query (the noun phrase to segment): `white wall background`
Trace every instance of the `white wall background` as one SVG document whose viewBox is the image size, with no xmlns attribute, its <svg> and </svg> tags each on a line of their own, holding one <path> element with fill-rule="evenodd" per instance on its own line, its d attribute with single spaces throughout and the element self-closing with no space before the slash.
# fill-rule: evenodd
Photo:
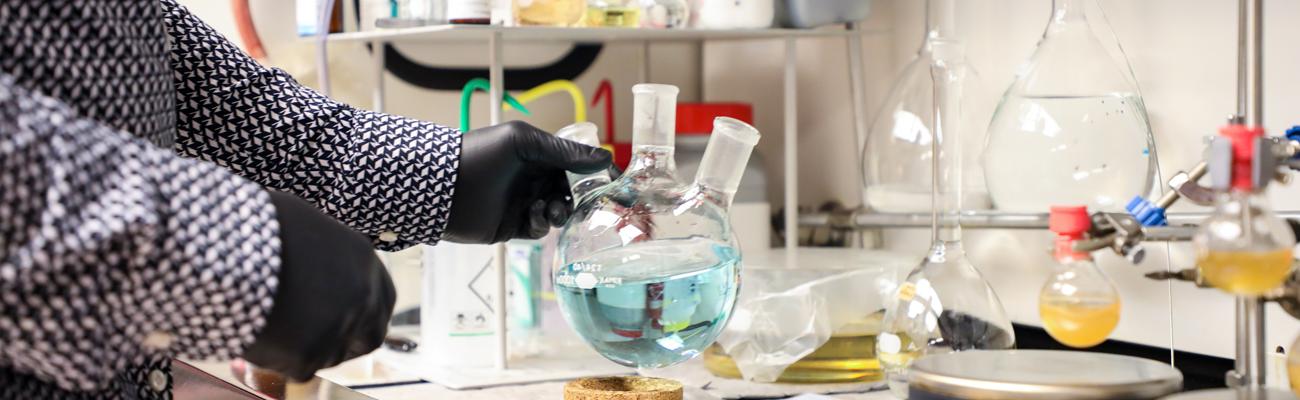
<svg viewBox="0 0 1300 400">
<path fill-rule="evenodd" d="M 1198 161 L 1204 136 L 1213 134 L 1235 107 L 1235 0 L 1099 0 L 1127 53 L 1145 96 L 1165 176 Z M 1177 244 L 1169 257 L 1162 246 L 1149 246 L 1149 258 L 1139 267 L 1113 257 L 1101 257 L 1102 268 L 1116 280 L 1123 297 L 1123 315 L 1115 338 L 1180 349 L 1228 357 L 1233 353 L 1232 300 L 1227 296 L 1179 282 L 1170 284 L 1145 280 L 1141 274 L 1155 269 L 1191 267 L 1193 259 L 1186 244 Z M 691 45 L 655 45 L 653 55 L 652 81 L 682 85 L 684 99 L 735 100 L 754 102 L 758 127 L 767 134 L 759 148 L 770 172 L 772 204 L 780 207 L 782 151 L 781 74 L 783 47 L 779 41 L 706 43 L 702 61 Z M 830 199 L 859 205 L 859 185 L 848 92 L 844 42 L 839 39 L 800 40 L 799 186 L 802 204 L 814 205 Z M 1011 82 L 1016 66 L 1028 58 L 1048 19 L 1051 0 L 962 0 L 959 7 L 959 30 L 969 38 L 971 61 L 997 96 Z M 966 232 L 972 257 L 998 292 L 1015 321 L 1037 324 L 1036 295 L 1048 272 L 1050 235 L 1043 232 Z M 874 32 L 866 36 L 868 113 L 873 114 L 895 74 L 916 50 L 922 37 L 922 0 L 878 0 L 866 27 Z M 1300 52 L 1291 39 L 1300 36 L 1300 26 L 1288 22 L 1300 14 L 1300 3 L 1286 0 L 1266 0 L 1266 128 L 1274 134 L 1300 121 L 1300 106 L 1291 93 L 1300 93 Z M 292 2 L 254 1 L 255 20 L 271 55 L 270 62 L 287 68 L 306 83 L 316 80 L 310 64 L 311 43 L 293 38 L 293 25 L 274 20 L 291 13 Z M 641 50 L 637 45 L 610 45 L 594 67 L 577 81 L 584 90 L 592 91 L 601 77 L 612 78 L 616 87 L 622 137 L 628 133 L 629 87 L 634 83 Z M 423 91 L 389 80 L 389 112 L 455 124 L 457 94 Z M 335 67 L 344 72 L 334 79 L 338 98 L 367 107 L 372 81 L 364 53 L 356 48 L 342 48 L 334 52 Z M 484 49 L 474 46 L 402 46 L 418 58 L 449 64 L 483 63 Z M 507 62 L 512 65 L 540 64 L 563 53 L 564 45 L 507 47 Z M 1300 330 L 1300 324 L 1270 304 L 1268 345 L 1288 345 Z M 564 125 L 571 113 L 568 99 L 543 99 L 535 108 L 545 117 L 528 120 L 551 130 Z M 226 3 L 189 0 L 190 6 L 225 32 L 232 32 Z M 929 243 L 924 230 L 893 232 L 886 245 L 921 255 Z M 1271 190 L 1275 208 L 1300 210 L 1300 184 Z M 474 121 L 487 121 L 482 103 Z M 590 117 L 598 123 L 603 117 L 591 109 Z M 693 86 L 703 71 L 703 88 Z M 1175 211 L 1192 209 L 1182 204 Z"/>
</svg>

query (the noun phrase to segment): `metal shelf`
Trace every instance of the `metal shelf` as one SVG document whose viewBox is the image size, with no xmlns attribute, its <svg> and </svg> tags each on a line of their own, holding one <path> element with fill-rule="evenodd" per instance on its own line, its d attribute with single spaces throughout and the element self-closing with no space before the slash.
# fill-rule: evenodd
<svg viewBox="0 0 1300 400">
<path fill-rule="evenodd" d="M 639 42 L 776 39 L 831 37 L 844 37 L 856 34 L 884 33 L 886 30 L 849 29 L 834 27 L 815 29 L 738 29 L 726 30 L 690 29 L 592 28 L 530 27 L 505 27 L 489 25 L 432 25 L 408 28 L 377 29 L 373 31 L 332 34 L 328 36 L 330 42 L 410 41 L 487 42 L 494 33 L 499 33 L 502 40 L 509 41 L 598 42 Z"/>
<path fill-rule="evenodd" d="M 832 226 L 858 228 L 931 228 L 931 213 L 899 213 L 871 212 L 839 215 L 823 213 L 801 214 L 798 219 L 799 226 L 812 227 Z M 942 216 L 941 224 L 950 224 L 959 219 L 963 228 L 980 229 L 1048 229 L 1048 213 L 1020 213 L 993 211 L 968 211 L 961 214 L 960 218 L 951 215 Z M 1197 226 L 1201 220 L 1211 215 L 1207 212 L 1185 212 L 1181 213 L 1169 213 L 1167 217 L 1170 227 Z M 1289 219 L 1300 219 L 1300 211 L 1283 211 L 1277 213 L 1278 217 Z"/>
</svg>

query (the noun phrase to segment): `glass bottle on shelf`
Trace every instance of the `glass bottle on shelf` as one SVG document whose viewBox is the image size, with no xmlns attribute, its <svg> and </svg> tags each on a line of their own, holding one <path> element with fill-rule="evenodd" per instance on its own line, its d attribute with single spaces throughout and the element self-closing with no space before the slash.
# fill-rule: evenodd
<svg viewBox="0 0 1300 400">
<path fill-rule="evenodd" d="M 960 118 L 960 65 L 964 60 L 962 44 L 953 39 L 932 41 L 933 62 L 931 72 L 935 82 L 934 107 L 936 135 L 943 140 L 930 142 L 932 154 L 931 185 L 933 247 L 924 261 L 912 271 L 900 285 L 892 304 L 887 304 L 882 331 L 877 338 L 876 351 L 890 388 L 899 398 L 907 398 L 908 368 L 915 358 L 931 354 L 980 349 L 1008 349 L 1014 347 L 1015 340 L 1012 326 L 998 297 L 976 268 L 971 264 L 962 247 L 960 221 L 962 206 L 962 133 L 958 129 Z"/>
<path fill-rule="evenodd" d="M 578 25 L 582 22 L 586 14 L 586 0 L 512 0 L 514 4 L 514 14 L 517 24 L 523 26 L 549 26 L 566 27 Z"/>
<path fill-rule="evenodd" d="M 1020 67 L 1017 78 L 1006 91 L 988 127 L 988 144 L 983 158 L 988 187 L 995 207 L 1001 210 L 1025 212 L 1043 212 L 1052 204 L 1084 204 L 1096 211 L 1122 211 L 1127 201 L 1137 195 L 1145 196 L 1152 187 L 1155 164 L 1154 143 L 1145 107 L 1129 64 L 1095 0 L 1054 0 L 1051 19 L 1031 58 Z"/>
<path fill-rule="evenodd" d="M 689 21 L 690 12 L 690 8 L 686 0 L 639 0 L 641 8 L 640 17 L 641 26 L 647 28 L 668 28 L 672 29 L 681 28 L 686 28 Z"/>
<path fill-rule="evenodd" d="M 554 275 L 555 289 L 564 317 L 580 336 L 603 356 L 622 365 L 641 368 L 659 368 L 686 361 L 702 353 L 722 331 L 736 302 L 741 255 L 727 212 L 759 134 L 752 126 L 730 118 L 716 118 L 713 131 L 693 184 L 681 184 L 675 176 L 673 137 L 677 90 L 674 86 L 643 84 L 634 87 L 634 155 L 627 172 L 611 183 L 585 195 L 559 236 Z M 581 191 L 583 177 L 574 177 L 575 191 Z"/>
<path fill-rule="evenodd" d="M 1211 163 L 1210 176 L 1230 177 L 1230 181 L 1216 182 L 1215 211 L 1201 225 L 1193 240 L 1200 276 L 1207 283 L 1226 292 L 1241 296 L 1258 296 L 1281 286 L 1291 271 L 1295 238 L 1288 224 L 1275 215 L 1263 195 L 1263 185 L 1252 181 L 1252 153 L 1258 138 L 1263 137 L 1263 129 L 1231 124 L 1221 130 L 1222 139 L 1231 144 L 1232 158 L 1230 165 Z M 1216 174 L 1214 170 L 1220 168 L 1231 168 L 1230 172 Z"/>
<path fill-rule="evenodd" d="M 930 143 L 933 139 L 933 99 L 934 85 L 930 70 L 933 61 L 932 48 L 934 42 L 955 38 L 955 0 L 926 0 L 926 36 L 915 57 L 898 77 L 871 125 L 861 157 L 866 190 L 866 200 L 871 208 L 887 212 L 924 212 L 929 210 L 931 191 L 929 183 L 932 165 Z M 960 122 L 966 154 L 977 154 L 984 147 L 984 133 L 990 112 L 990 94 L 982 83 L 978 73 L 965 61 L 953 67 L 963 93 L 961 100 L 962 116 Z M 961 169 L 964 175 L 963 204 L 965 209 L 988 209 L 990 203 L 981 168 L 976 157 L 966 157 Z"/>
<path fill-rule="evenodd" d="M 493 9 L 492 0 L 446 0 L 446 17 L 451 24 L 461 24 L 484 25 L 492 23 L 492 13 Z"/>
<path fill-rule="evenodd" d="M 585 24 L 591 27 L 617 27 L 634 28 L 640 26 L 640 17 L 641 9 L 638 0 L 587 0 L 587 18 Z"/>
<path fill-rule="evenodd" d="M 1118 325 L 1121 305 L 1119 294 L 1111 280 L 1097 267 L 1089 253 L 1074 251 L 1073 246 L 1091 226 L 1091 220 L 1086 207 L 1081 206 L 1055 207 L 1050 210 L 1049 229 L 1057 234 L 1053 256 L 1060 265 L 1040 290 L 1039 303 L 1039 313 L 1044 329 L 1057 341 L 1068 346 L 1078 348 L 1092 347 L 1103 342 Z"/>
</svg>

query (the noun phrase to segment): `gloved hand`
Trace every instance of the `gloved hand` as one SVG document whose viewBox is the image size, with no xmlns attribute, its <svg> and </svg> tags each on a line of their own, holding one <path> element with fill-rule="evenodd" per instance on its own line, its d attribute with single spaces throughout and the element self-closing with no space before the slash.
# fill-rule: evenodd
<svg viewBox="0 0 1300 400">
<path fill-rule="evenodd" d="M 299 381 L 309 380 L 316 371 L 371 352 L 383 343 L 395 301 L 395 289 L 386 269 L 377 257 L 368 238 L 320 212 L 312 205 L 294 196 L 270 191 L 271 201 L 276 208 L 281 244 L 281 267 L 273 306 L 266 323 L 242 357 L 254 365 L 275 371 Z"/>
<path fill-rule="evenodd" d="M 458 174 L 444 239 L 461 243 L 493 243 L 518 238 L 540 238 L 553 226 L 561 226 L 566 222 L 572 210 L 569 188 L 565 172 L 590 173 L 603 170 L 610 166 L 612 157 L 607 151 L 558 138 L 524 122 L 514 121 L 466 132 L 463 139 Z"/>
</svg>

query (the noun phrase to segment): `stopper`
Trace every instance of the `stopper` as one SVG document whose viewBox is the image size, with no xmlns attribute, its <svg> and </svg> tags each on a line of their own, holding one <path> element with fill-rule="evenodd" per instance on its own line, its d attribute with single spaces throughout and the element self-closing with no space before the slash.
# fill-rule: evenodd
<svg viewBox="0 0 1300 400">
<path fill-rule="evenodd" d="M 1073 205 L 1071 206 L 1052 206 L 1049 218 L 1049 229 L 1058 235 L 1055 242 L 1055 256 L 1059 261 L 1063 261 L 1090 258 L 1086 252 L 1078 252 L 1073 249 L 1074 242 L 1083 239 L 1085 233 L 1091 226 L 1091 219 L 1085 206 Z"/>
<path fill-rule="evenodd" d="M 683 400 L 683 385 L 676 381 L 666 379 L 634 376 L 615 376 L 613 377 L 581 378 L 567 383 L 564 388 L 564 400 Z"/>
</svg>

